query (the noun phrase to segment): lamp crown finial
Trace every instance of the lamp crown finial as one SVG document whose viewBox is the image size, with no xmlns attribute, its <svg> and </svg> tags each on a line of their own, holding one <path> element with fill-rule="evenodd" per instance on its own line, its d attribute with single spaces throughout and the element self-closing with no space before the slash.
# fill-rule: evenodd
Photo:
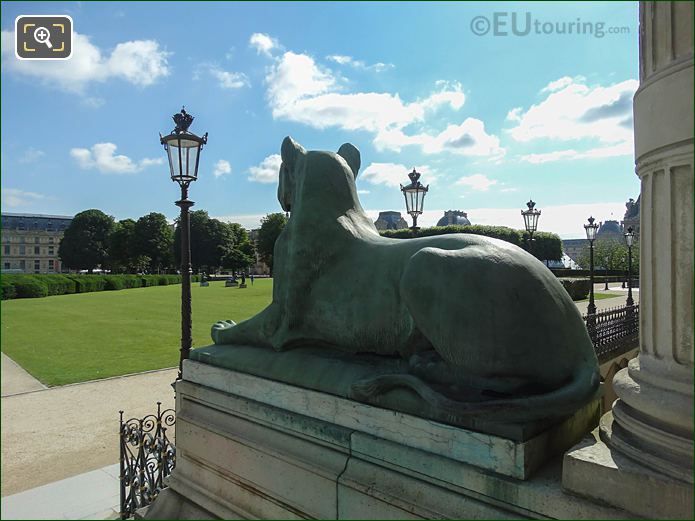
<svg viewBox="0 0 695 521">
<path fill-rule="evenodd" d="M 421 176 L 421 174 L 417 172 L 415 168 L 414 167 L 412 172 L 408 174 L 408 176 L 413 184 L 413 185 L 417 184 L 418 181 Z"/>
<path fill-rule="evenodd" d="M 531 198 L 528 203 L 526 203 L 529 210 L 533 210 L 536 204 Z"/>
<path fill-rule="evenodd" d="M 588 219 L 590 225 L 593 225 L 595 220 L 592 215 Z"/>
<path fill-rule="evenodd" d="M 176 125 L 174 133 L 178 134 L 182 132 L 187 132 L 194 119 L 193 116 L 186 112 L 184 105 L 180 112 L 172 116 L 172 118 Z"/>
</svg>

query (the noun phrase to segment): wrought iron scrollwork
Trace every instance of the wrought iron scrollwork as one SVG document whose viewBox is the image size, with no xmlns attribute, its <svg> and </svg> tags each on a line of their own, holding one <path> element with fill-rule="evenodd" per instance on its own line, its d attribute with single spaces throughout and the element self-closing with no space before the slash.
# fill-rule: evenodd
<svg viewBox="0 0 695 521">
<path fill-rule="evenodd" d="M 588 314 L 584 316 L 587 325 L 587 329 L 594 345 L 595 350 L 600 363 L 620 355 L 639 345 L 639 305 L 621 306 L 600 311 L 594 314 Z"/>
<path fill-rule="evenodd" d="M 123 419 L 123 411 L 120 411 L 120 519 L 127 519 L 133 517 L 135 510 L 151 504 L 166 486 L 164 480 L 174 469 L 176 461 L 176 451 L 174 443 L 168 438 L 167 430 L 175 424 L 175 409 L 161 409 L 161 402 L 157 402 L 157 413 L 140 418 Z"/>
</svg>

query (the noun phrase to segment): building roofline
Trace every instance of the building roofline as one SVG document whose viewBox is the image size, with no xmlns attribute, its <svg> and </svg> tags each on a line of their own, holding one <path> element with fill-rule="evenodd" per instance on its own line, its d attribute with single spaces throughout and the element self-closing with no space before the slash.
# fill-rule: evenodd
<svg viewBox="0 0 695 521">
<path fill-rule="evenodd" d="M 13 213 L 9 212 L 2 212 L 0 217 L 17 217 L 36 218 L 59 219 L 67 219 L 71 220 L 75 217 L 73 216 L 58 215 L 40 214 Z"/>
</svg>

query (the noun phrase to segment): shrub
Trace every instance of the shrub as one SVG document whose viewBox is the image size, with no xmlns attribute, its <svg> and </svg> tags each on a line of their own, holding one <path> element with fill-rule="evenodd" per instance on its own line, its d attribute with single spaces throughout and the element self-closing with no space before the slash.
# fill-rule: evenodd
<svg viewBox="0 0 695 521">
<path fill-rule="evenodd" d="M 157 284 L 161 286 L 164 286 L 169 285 L 169 280 L 167 276 L 165 275 L 159 275 L 157 279 Z"/>
<path fill-rule="evenodd" d="M 45 275 L 33 275 L 32 277 L 45 283 L 48 290 L 48 295 L 55 295 L 72 294 L 76 292 L 76 285 L 75 281 L 62 275 L 54 274 L 47 274 Z"/>
<path fill-rule="evenodd" d="M 39 279 L 29 276 L 19 276 L 12 281 L 15 289 L 17 298 L 33 298 L 44 297 L 48 295 L 48 288 L 46 284 Z"/>
<path fill-rule="evenodd" d="M 124 287 L 127 288 L 136 288 L 142 286 L 142 279 L 135 275 L 123 275 Z"/>
<path fill-rule="evenodd" d="M 5 277 L 7 276 L 3 276 L 1 281 L 2 283 L 2 300 L 12 299 L 16 297 L 16 290 L 12 282 Z"/>
<path fill-rule="evenodd" d="M 76 285 L 76 293 L 82 293 L 100 291 L 104 290 L 106 282 L 105 278 L 103 276 L 93 275 L 76 275 L 68 277 L 75 281 Z"/>
<path fill-rule="evenodd" d="M 591 285 L 589 278 L 559 278 L 559 280 L 572 299 L 573 301 L 582 300 L 588 297 Z"/>
<path fill-rule="evenodd" d="M 119 290 L 123 289 L 125 285 L 122 276 L 116 275 L 105 277 L 105 281 L 104 290 Z"/>
</svg>

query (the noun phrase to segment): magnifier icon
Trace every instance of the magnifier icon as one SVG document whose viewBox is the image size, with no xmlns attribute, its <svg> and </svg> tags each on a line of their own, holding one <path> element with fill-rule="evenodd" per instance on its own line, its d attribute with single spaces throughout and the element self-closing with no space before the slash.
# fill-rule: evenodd
<svg viewBox="0 0 695 521">
<path fill-rule="evenodd" d="M 34 32 L 34 38 L 38 43 L 42 43 L 46 45 L 50 50 L 53 47 L 50 41 L 50 34 L 49 30 L 44 27 L 37 27 Z"/>
</svg>

